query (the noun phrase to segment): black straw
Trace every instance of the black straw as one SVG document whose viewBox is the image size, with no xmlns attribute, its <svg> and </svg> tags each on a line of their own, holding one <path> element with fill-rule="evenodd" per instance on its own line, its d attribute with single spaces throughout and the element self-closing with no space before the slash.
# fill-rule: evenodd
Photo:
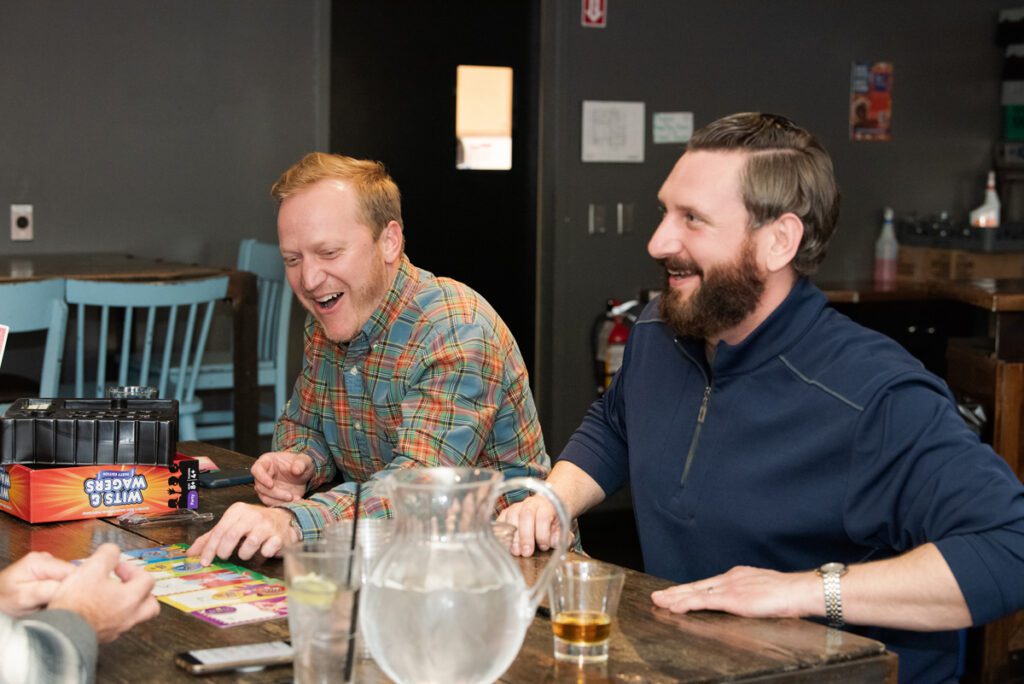
<svg viewBox="0 0 1024 684">
<path fill-rule="evenodd" d="M 356 636 L 359 588 L 353 592 L 353 601 L 350 624 L 350 638 L 345 667 L 345 681 L 351 681 L 354 667 L 354 658 L 356 647 Z M 350 540 L 350 548 L 353 552 L 349 558 L 347 585 L 351 587 L 352 579 L 352 573 L 355 555 L 356 542 L 358 530 L 358 518 L 361 495 L 361 483 L 357 481 L 355 495 L 352 532 Z"/>
</svg>

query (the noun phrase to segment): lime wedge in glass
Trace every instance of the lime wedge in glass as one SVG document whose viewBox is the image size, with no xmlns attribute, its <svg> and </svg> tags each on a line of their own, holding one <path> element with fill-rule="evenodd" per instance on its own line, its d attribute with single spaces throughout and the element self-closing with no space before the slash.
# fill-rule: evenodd
<svg viewBox="0 0 1024 684">
<path fill-rule="evenodd" d="M 328 608 L 332 603 L 338 588 L 335 583 L 314 572 L 294 578 L 288 588 L 288 592 L 291 598 L 300 603 L 319 608 Z"/>
</svg>

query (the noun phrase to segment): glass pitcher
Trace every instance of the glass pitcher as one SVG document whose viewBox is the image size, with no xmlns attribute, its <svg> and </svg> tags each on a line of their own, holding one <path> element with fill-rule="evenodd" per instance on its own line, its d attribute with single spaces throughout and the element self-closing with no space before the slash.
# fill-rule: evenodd
<svg viewBox="0 0 1024 684">
<path fill-rule="evenodd" d="M 366 643 L 377 664 L 398 684 L 427 683 L 448 684 L 494 682 L 514 661 L 556 564 L 567 548 L 569 521 L 564 508 L 552 489 L 541 480 L 524 477 L 504 480 L 499 472 L 485 469 L 459 468 L 427 468 L 398 471 L 386 480 L 396 520 L 393 541 L 377 562 L 362 589 L 360 612 Z M 547 497 L 556 508 L 561 532 L 553 553 L 533 587 L 527 587 L 516 561 L 492 534 L 490 520 L 499 494 L 516 489 L 528 489 Z"/>
</svg>

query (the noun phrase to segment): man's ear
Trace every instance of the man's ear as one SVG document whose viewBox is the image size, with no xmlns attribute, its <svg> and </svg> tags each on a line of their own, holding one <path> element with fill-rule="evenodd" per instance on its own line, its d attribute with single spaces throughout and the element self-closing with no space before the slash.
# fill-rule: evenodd
<svg viewBox="0 0 1024 684">
<path fill-rule="evenodd" d="M 763 228 L 766 232 L 767 252 L 765 256 L 765 265 L 769 272 L 778 272 L 790 265 L 795 258 L 803 238 L 804 227 L 801 218 L 790 212 L 782 215 Z"/>
<path fill-rule="evenodd" d="M 401 256 L 403 249 L 403 231 L 401 226 L 397 221 L 391 220 L 384 228 L 378 238 L 386 263 L 390 264 L 396 262 Z"/>
</svg>

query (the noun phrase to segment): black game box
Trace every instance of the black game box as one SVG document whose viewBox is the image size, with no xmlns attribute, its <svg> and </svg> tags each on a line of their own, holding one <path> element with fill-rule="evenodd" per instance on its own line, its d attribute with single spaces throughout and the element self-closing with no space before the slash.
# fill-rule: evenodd
<svg viewBox="0 0 1024 684">
<path fill-rule="evenodd" d="M 36 466 L 70 466 L 124 464 L 150 465 L 168 467 L 174 460 L 177 442 L 178 404 L 176 400 L 144 399 L 104 399 L 22 398 L 13 403 L 0 420 L 0 464 L 18 464 Z"/>
</svg>

